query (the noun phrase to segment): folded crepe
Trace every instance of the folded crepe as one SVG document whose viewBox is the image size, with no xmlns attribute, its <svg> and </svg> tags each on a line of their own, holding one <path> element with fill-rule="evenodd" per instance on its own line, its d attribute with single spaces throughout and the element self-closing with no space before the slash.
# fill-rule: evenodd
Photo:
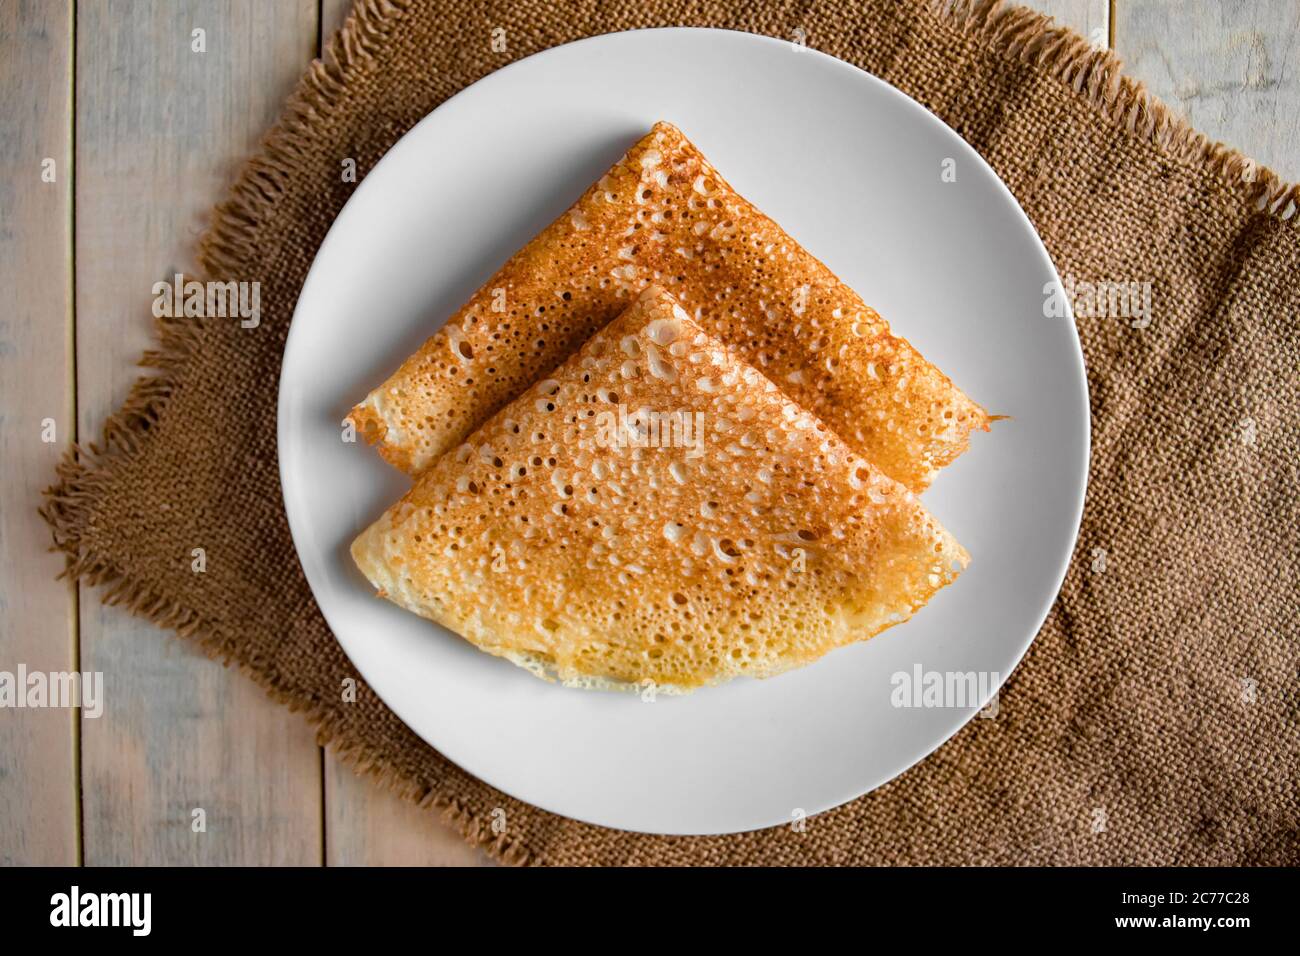
<svg viewBox="0 0 1300 956">
<path fill-rule="evenodd" d="M 554 372 L 501 410 L 451 453 L 436 460 L 406 495 L 354 541 L 352 557 L 384 598 L 461 634 L 481 649 L 566 684 L 590 687 L 656 686 L 665 692 L 682 691 L 743 675 L 766 677 L 816 660 L 830 650 L 868 637 L 909 617 L 966 565 L 967 554 L 910 492 L 856 453 L 829 428 L 703 329 L 664 291 L 654 286 Z"/>
<path fill-rule="evenodd" d="M 415 475 L 569 355 L 626 307 L 651 282 L 669 289 L 702 328 L 728 345 L 887 474 L 916 492 L 926 488 L 936 472 L 966 450 L 971 429 L 988 430 L 989 416 L 903 339 L 893 335 L 885 321 L 783 230 L 734 191 L 677 128 L 661 121 L 569 210 L 523 248 L 385 382 L 351 411 L 351 420 L 394 466 Z"/>
</svg>

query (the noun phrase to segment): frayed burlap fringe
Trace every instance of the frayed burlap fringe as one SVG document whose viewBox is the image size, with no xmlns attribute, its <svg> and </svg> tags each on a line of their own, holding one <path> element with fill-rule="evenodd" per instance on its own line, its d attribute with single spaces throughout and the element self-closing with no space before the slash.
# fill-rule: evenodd
<svg viewBox="0 0 1300 956">
<path fill-rule="evenodd" d="M 331 38 L 322 58 L 312 61 L 299 87 L 287 102 L 281 120 L 263 139 L 258 156 L 246 163 L 231 190 L 230 198 L 215 208 L 209 230 L 199 239 L 199 263 L 210 276 L 238 274 L 252 264 L 251 230 L 271 214 L 288 178 L 294 174 L 295 158 L 348 88 L 351 78 L 369 68 L 375 53 L 409 8 L 410 0 L 360 0 L 338 32 Z"/>
<path fill-rule="evenodd" d="M 948 25 L 986 46 L 993 54 L 1030 64 L 1052 75 L 1082 97 L 1110 123 L 1148 141 L 1179 163 L 1208 171 L 1258 209 L 1266 210 L 1280 219 L 1296 222 L 1300 211 L 1300 184 L 1292 184 L 1238 151 L 1206 136 L 1146 89 L 1143 83 L 1123 74 L 1123 61 L 1109 49 L 1096 47 L 1070 29 L 1056 24 L 1048 15 L 1002 0 L 930 0 L 932 12 Z"/>
<path fill-rule="evenodd" d="M 124 406 L 105 423 L 101 442 L 72 448 L 58 467 L 56 484 L 46 490 L 41 513 L 51 526 L 55 548 L 65 553 L 64 575 L 104 589 L 102 598 L 196 642 L 209 657 L 232 664 L 259 684 L 271 698 L 306 717 L 315 728 L 318 741 L 359 774 L 365 774 L 403 798 L 440 814 L 470 842 L 503 863 L 522 865 L 536 862 L 529 848 L 504 834 L 493 834 L 491 826 L 458 801 L 403 776 L 379 751 L 342 735 L 333 714 L 318 701 L 286 692 L 257 659 L 238 661 L 224 641 L 206 631 L 201 616 L 125 575 L 109 556 L 96 553 L 82 538 L 90 507 L 107 485 L 106 466 L 115 458 L 138 455 L 144 435 L 158 421 L 199 339 L 189 320 L 162 319 L 157 322 L 159 349 L 146 353 L 140 364 L 154 373 L 136 381 Z M 1195 130 L 1136 81 L 1123 74 L 1121 60 L 1040 13 L 998 0 L 928 0 L 931 13 L 949 30 L 990 55 L 1024 62 L 1053 76 L 1112 125 L 1147 141 L 1178 163 L 1207 170 L 1247 203 L 1293 225 L 1300 217 L 1300 189 L 1236 151 Z M 348 92 L 351 84 L 373 66 L 374 57 L 411 8 L 412 0 L 358 0 L 343 27 L 331 38 L 321 59 L 313 60 L 278 124 L 264 138 L 258 155 L 245 164 L 226 200 L 214 208 L 211 225 L 198 243 L 199 262 L 206 276 L 220 277 L 256 271 L 256 230 L 275 220 L 278 201 L 294 173 L 296 159 Z"/>
</svg>

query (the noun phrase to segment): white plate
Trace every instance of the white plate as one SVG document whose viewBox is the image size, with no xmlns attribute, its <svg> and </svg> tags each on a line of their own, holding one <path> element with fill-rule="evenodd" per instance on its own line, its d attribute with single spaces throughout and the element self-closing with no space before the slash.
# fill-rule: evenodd
<svg viewBox="0 0 1300 956">
<path fill-rule="evenodd" d="M 415 732 L 463 768 L 519 799 L 570 817 L 622 829 L 677 834 L 732 832 L 779 824 L 841 804 L 894 777 L 949 739 L 985 702 L 942 708 L 893 707 L 891 675 L 914 671 L 1010 673 L 1032 641 L 1058 590 L 1078 531 L 1088 458 L 1088 404 L 1082 356 L 1072 320 L 1044 317 L 1044 285 L 1057 280 L 1047 252 L 1012 196 L 978 155 L 930 113 L 892 87 L 841 61 L 773 39 L 726 31 L 662 29 L 603 36 L 546 51 L 498 71 L 448 101 L 411 130 L 366 177 L 333 226 L 304 284 L 285 351 L 279 408 L 279 454 L 287 515 L 307 579 L 338 640 L 370 685 Z M 678 124 L 733 185 L 838 274 L 979 403 L 1011 418 L 974 437 L 971 450 L 940 476 L 924 501 L 972 554 L 972 567 L 909 622 L 803 669 L 766 681 L 743 680 L 676 699 L 578 691 L 548 684 L 375 597 L 347 554 L 350 540 L 409 484 L 365 445 L 344 443 L 340 423 L 348 408 L 387 375 L 514 252 L 566 207 L 660 117 Z M 952 160 L 956 182 L 941 181 L 944 160 Z"/>
</svg>

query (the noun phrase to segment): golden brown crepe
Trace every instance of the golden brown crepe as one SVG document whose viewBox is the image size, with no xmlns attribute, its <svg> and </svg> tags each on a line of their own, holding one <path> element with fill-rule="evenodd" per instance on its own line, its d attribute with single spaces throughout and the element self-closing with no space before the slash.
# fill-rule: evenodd
<svg viewBox="0 0 1300 956">
<path fill-rule="evenodd" d="M 353 559 L 383 597 L 461 634 L 482 649 L 574 686 L 630 686 L 649 680 L 664 691 L 685 690 L 742 675 L 765 677 L 799 666 L 908 618 L 966 565 L 966 553 L 909 491 L 851 450 L 833 431 L 698 326 L 663 289 L 653 288 L 548 377 L 525 392 L 425 471 L 408 494 L 353 542 Z"/>
<path fill-rule="evenodd" d="M 626 308 L 638 291 L 655 282 L 673 293 L 701 327 L 727 344 L 892 478 L 919 492 L 967 447 L 971 429 L 988 429 L 989 416 L 903 339 L 893 335 L 882 318 L 778 226 L 736 193 L 677 128 L 661 121 L 567 212 L 513 256 L 448 323 L 350 413 L 359 430 L 398 468 L 415 475 L 580 346 L 587 338 Z"/>
</svg>

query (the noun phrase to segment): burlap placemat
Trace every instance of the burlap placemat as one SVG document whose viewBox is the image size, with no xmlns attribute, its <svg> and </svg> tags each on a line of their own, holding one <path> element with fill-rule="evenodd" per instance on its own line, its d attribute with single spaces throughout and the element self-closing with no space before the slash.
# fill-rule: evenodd
<svg viewBox="0 0 1300 956">
<path fill-rule="evenodd" d="M 164 320 L 152 368 L 94 448 L 70 452 L 43 507 L 72 574 L 232 664 L 318 726 L 321 739 L 356 767 L 454 821 L 467 838 L 512 863 L 1296 863 L 1300 858 L 1300 735 L 1297 731 L 1297 391 L 1300 237 L 1294 214 L 1300 191 L 1183 125 L 1120 72 L 1118 61 L 1026 9 L 981 3 L 833 2 L 719 3 L 701 0 L 539 3 L 363 1 L 321 62 L 313 63 L 280 122 L 245 170 L 202 243 L 201 266 L 212 277 L 261 282 L 262 322 L 253 332 L 230 320 Z M 1094 413 L 1091 482 L 1079 546 L 1055 610 L 1002 693 L 998 718 L 975 721 L 915 769 L 864 798 L 793 827 L 718 838 L 664 838 L 615 832 L 569 821 L 504 797 L 423 745 L 364 685 L 355 704 L 342 700 L 341 680 L 356 675 L 322 619 L 300 570 L 283 513 L 276 464 L 276 393 L 281 350 L 297 295 L 319 243 L 354 187 L 338 175 L 345 156 L 367 171 L 404 131 L 452 93 L 510 61 L 581 36 L 658 25 L 709 25 L 795 38 L 877 74 L 936 112 L 992 163 L 1036 224 L 1061 272 L 1085 298 L 1089 282 L 1151 283 L 1151 323 L 1079 313 Z M 206 574 L 191 573 L 189 553 L 197 541 L 209 552 Z M 506 810 L 505 832 L 492 833 L 493 809 Z M 493 51 L 494 29 L 504 29 L 507 51 Z"/>
</svg>

